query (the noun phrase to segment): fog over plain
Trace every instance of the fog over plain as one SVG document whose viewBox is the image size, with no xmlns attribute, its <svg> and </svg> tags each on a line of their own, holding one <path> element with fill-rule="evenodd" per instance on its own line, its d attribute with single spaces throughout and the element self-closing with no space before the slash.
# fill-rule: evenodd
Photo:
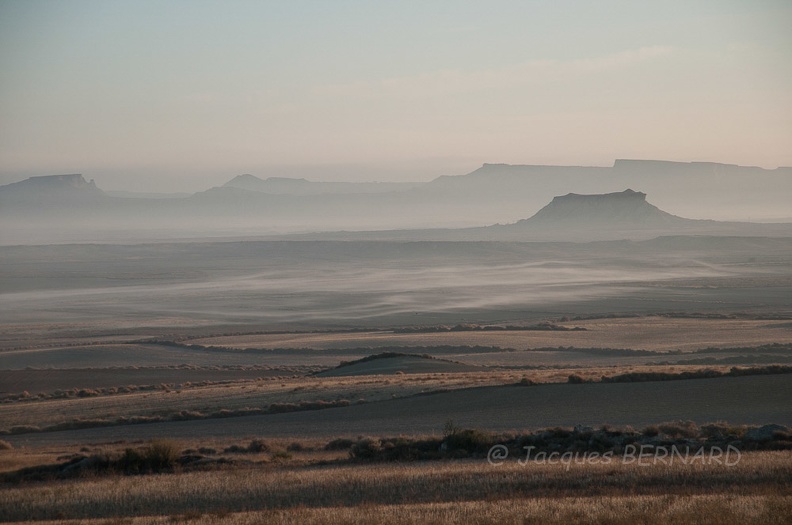
<svg viewBox="0 0 792 525">
<path fill-rule="evenodd" d="M 322 326 L 341 327 L 407 325 L 424 323 L 540 320 L 548 316 L 626 311 L 652 313 L 685 310 L 731 312 L 790 310 L 788 295 L 792 287 L 792 239 L 713 238 L 707 243 L 687 243 L 683 237 L 644 242 L 560 243 L 348 242 L 224 242 L 117 246 L 87 245 L 5 248 L 0 254 L 0 286 L 4 290 L 0 311 L 5 324 L 74 323 L 77 329 L 102 328 L 118 323 L 125 326 L 177 326 L 246 323 L 277 328 Z"/>
</svg>

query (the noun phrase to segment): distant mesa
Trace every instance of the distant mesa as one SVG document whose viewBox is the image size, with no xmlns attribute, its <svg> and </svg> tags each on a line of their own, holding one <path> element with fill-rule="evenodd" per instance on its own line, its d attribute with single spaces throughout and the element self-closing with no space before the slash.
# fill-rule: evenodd
<svg viewBox="0 0 792 525">
<path fill-rule="evenodd" d="M 100 191 L 95 184 L 94 180 L 86 181 L 81 174 L 62 174 L 60 175 L 34 176 L 19 182 L 7 185 L 8 188 L 14 187 L 19 188 L 24 187 L 70 189 L 93 191 Z"/>
<path fill-rule="evenodd" d="M 111 231 L 140 232 L 141 238 L 187 238 L 214 235 L 271 235 L 300 233 L 322 238 L 460 241 L 544 241 L 585 242 L 595 240 L 643 240 L 663 235 L 791 236 L 792 228 L 788 205 L 792 196 L 792 170 L 786 168 L 768 169 L 702 162 L 642 161 L 617 159 L 612 167 L 558 166 L 525 166 L 489 163 L 466 175 L 441 176 L 427 183 L 329 182 L 335 172 L 322 172 L 323 182 L 297 177 L 279 176 L 263 179 L 251 174 L 238 175 L 222 185 L 189 195 L 143 193 L 147 187 L 134 188 L 140 192 L 104 192 L 78 174 L 40 176 L 0 187 L 0 222 L 5 223 L 0 244 L 37 242 L 62 242 L 67 232 L 69 240 L 94 241 L 97 232 L 112 238 Z M 308 172 L 291 170 L 276 175 Z M 753 222 L 719 222 L 704 219 Z"/>
<path fill-rule="evenodd" d="M 235 177 L 223 185 L 224 188 L 231 188 L 275 194 L 303 194 L 310 190 L 308 189 L 312 183 L 303 178 L 270 177 L 265 180 L 250 174 L 243 174 Z"/>
<path fill-rule="evenodd" d="M 12 198 L 16 200 L 39 199 L 57 199 L 61 200 L 88 199 L 96 199 L 106 197 L 105 193 L 97 187 L 93 180 L 86 181 L 81 174 L 65 174 L 61 175 L 35 176 L 22 181 L 0 187 L 0 196 Z"/>
<path fill-rule="evenodd" d="M 641 227 L 663 227 L 679 225 L 696 221 L 682 218 L 668 213 L 647 202 L 645 193 L 628 189 L 621 192 L 603 194 L 583 195 L 572 193 L 556 197 L 533 216 L 518 223 L 552 227 L 595 227 L 614 226 L 634 228 Z"/>
</svg>

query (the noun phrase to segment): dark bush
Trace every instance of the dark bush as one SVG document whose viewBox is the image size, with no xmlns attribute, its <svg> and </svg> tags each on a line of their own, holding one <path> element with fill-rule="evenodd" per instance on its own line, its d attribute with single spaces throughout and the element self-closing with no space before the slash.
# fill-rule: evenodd
<svg viewBox="0 0 792 525">
<path fill-rule="evenodd" d="M 273 453 L 271 457 L 272 460 L 288 460 L 292 459 L 292 454 L 286 451 L 282 450 L 278 450 L 274 452 Z"/>
<path fill-rule="evenodd" d="M 121 457 L 115 463 L 118 469 L 126 473 L 149 473 L 172 472 L 177 465 L 180 455 L 179 450 L 175 443 L 163 440 L 158 440 L 141 449 L 135 449 L 127 448 Z"/>
<path fill-rule="evenodd" d="M 355 440 L 350 439 L 346 438 L 340 438 L 332 440 L 325 445 L 324 450 L 330 451 L 341 450 L 346 450 L 351 448 L 356 443 Z"/>
<path fill-rule="evenodd" d="M 655 425 L 651 425 L 646 427 L 643 429 L 643 435 L 649 437 L 654 437 L 659 435 L 660 431 L 660 429 Z"/>
<path fill-rule="evenodd" d="M 287 446 L 287 451 L 292 452 L 299 452 L 307 450 L 305 446 L 302 443 L 298 442 L 293 442 Z"/>
<path fill-rule="evenodd" d="M 773 439 L 779 441 L 788 441 L 786 442 L 792 441 L 792 431 L 775 431 L 773 434 Z"/>
<path fill-rule="evenodd" d="M 572 432 L 568 429 L 560 427 L 554 427 L 545 430 L 544 433 L 545 434 L 552 438 L 558 439 L 559 438 L 566 438 L 570 437 Z"/>
<path fill-rule="evenodd" d="M 441 457 L 440 449 L 441 441 L 436 439 L 414 440 L 403 437 L 377 439 L 365 438 L 353 444 L 350 450 L 350 458 L 354 460 L 369 461 L 410 461 L 432 459 L 437 459 Z"/>
<path fill-rule="evenodd" d="M 471 454 L 480 453 L 486 453 L 495 442 L 494 436 L 490 433 L 475 429 L 464 429 L 466 430 L 457 431 L 447 436 L 443 443 L 447 451 L 463 450 Z"/>
<path fill-rule="evenodd" d="M 82 397 L 80 398 L 89 397 L 94 397 L 99 395 L 99 392 L 96 391 L 91 389 L 80 389 L 77 393 L 77 397 Z"/>
<path fill-rule="evenodd" d="M 245 451 L 252 453 L 270 452 L 270 447 L 265 441 L 257 439 L 258 440 L 252 440 Z"/>
<path fill-rule="evenodd" d="M 692 438 L 698 436 L 699 430 L 696 424 L 691 421 L 677 421 L 679 422 L 665 423 L 658 426 L 661 433 L 665 434 L 673 438 Z"/>
<path fill-rule="evenodd" d="M 363 438 L 352 445 L 349 452 L 351 458 L 361 460 L 373 460 L 378 458 L 382 447 L 380 441 L 372 438 Z"/>
<path fill-rule="evenodd" d="M 722 422 L 714 423 L 701 426 L 700 431 L 701 435 L 706 438 L 711 440 L 730 439 L 736 439 L 741 438 L 745 431 L 745 429 L 741 427 L 730 426 L 729 424 Z"/>
</svg>

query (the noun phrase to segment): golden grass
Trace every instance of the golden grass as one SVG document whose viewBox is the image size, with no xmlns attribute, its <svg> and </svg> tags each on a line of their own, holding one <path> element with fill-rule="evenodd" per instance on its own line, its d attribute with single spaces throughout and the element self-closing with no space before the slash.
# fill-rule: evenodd
<svg viewBox="0 0 792 525">
<path fill-rule="evenodd" d="M 569 521 L 610 522 L 618 509 L 632 517 L 661 512 L 661 516 L 703 518 L 710 516 L 732 516 L 725 523 L 736 523 L 738 518 L 757 524 L 767 517 L 780 516 L 789 519 L 792 514 L 792 452 L 758 452 L 744 454 L 736 466 L 693 464 L 658 465 L 647 467 L 624 463 L 577 465 L 568 470 L 562 465 L 531 463 L 524 467 L 513 461 L 495 468 L 483 461 L 434 462 L 399 464 L 312 466 L 295 467 L 274 463 L 252 468 L 176 474 L 103 478 L 33 484 L 0 490 L 0 521 L 108 518 L 155 515 L 172 516 L 219 514 L 247 511 L 268 511 L 262 515 L 238 515 L 239 524 L 262 518 L 279 523 L 294 523 L 300 515 L 310 522 L 362 523 L 366 521 L 348 521 L 369 512 L 375 523 L 429 520 L 471 522 L 454 518 L 470 515 L 481 523 L 519 522 L 519 516 L 531 515 Z"/>
<path fill-rule="evenodd" d="M 38 465 L 56 463 L 59 457 L 64 455 L 65 451 L 56 449 L 42 450 L 37 450 L 31 451 L 7 450 L 0 450 L 0 473 L 18 470 L 24 468 Z"/>
</svg>

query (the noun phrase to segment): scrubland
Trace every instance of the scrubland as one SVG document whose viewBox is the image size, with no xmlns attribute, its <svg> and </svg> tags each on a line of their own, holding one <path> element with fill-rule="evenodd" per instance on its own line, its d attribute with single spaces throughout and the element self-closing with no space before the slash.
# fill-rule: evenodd
<svg viewBox="0 0 792 525">
<path fill-rule="evenodd" d="M 766 441 L 748 439 L 749 424 L 790 423 L 788 357 L 789 321 L 763 319 L 651 319 L 580 319 L 561 322 L 580 331 L 470 331 L 368 335 L 353 331 L 304 334 L 191 334 L 106 344 L 82 338 L 70 346 L 61 341 L 1 351 L 16 368 L 2 371 L 18 390 L 6 389 L 0 400 L 0 430 L 7 432 L 0 445 L 0 522 L 108 524 L 187 523 L 619 523 L 788 523 L 792 518 L 792 440 L 788 429 L 774 430 Z M 546 450 L 623 454 L 630 444 L 738 446 L 741 460 L 733 465 L 705 462 L 642 465 L 628 462 L 565 464 L 517 460 L 526 444 Z M 378 340 L 422 345 L 395 348 L 415 356 L 387 355 L 388 365 L 366 357 L 381 351 Z M 540 422 L 555 421 L 570 428 L 546 430 L 547 435 L 521 436 L 509 429 L 541 429 Z M 506 444 L 510 457 L 495 465 L 486 459 L 493 444 Z M 709 348 L 741 331 L 756 344 Z M 574 429 L 572 425 L 633 424 L 641 430 Z M 446 419 L 450 413 L 481 429 L 461 431 Z M 48 355 L 72 367 L 40 369 Z M 537 336 L 555 343 L 547 348 L 530 348 Z M 283 348 L 284 338 L 311 344 L 297 348 Z M 647 343 L 638 340 L 642 321 L 649 323 Z M 564 346 L 567 337 L 578 337 L 587 347 Z M 695 421 L 661 424 L 677 416 Z M 499 348 L 505 337 L 522 343 Z M 354 346 L 362 336 L 371 346 Z M 153 459 L 147 450 L 161 447 Z M 435 372 L 422 371 L 429 361 Z"/>
<path fill-rule="evenodd" d="M 122 519 L 134 523 L 186 522 L 273 523 L 395 523 L 458 522 L 479 523 L 572 522 L 595 523 L 787 523 L 792 516 L 792 458 L 789 451 L 744 453 L 735 466 L 694 464 L 640 466 L 616 461 L 608 465 L 554 465 L 530 462 L 524 465 L 512 460 L 496 467 L 481 459 L 377 464 L 356 463 L 292 464 L 293 460 L 274 457 L 250 465 L 207 471 L 124 476 L 119 474 L 26 484 L 18 487 L 5 487 L 0 494 L 0 520 L 7 521 Z"/>
</svg>

